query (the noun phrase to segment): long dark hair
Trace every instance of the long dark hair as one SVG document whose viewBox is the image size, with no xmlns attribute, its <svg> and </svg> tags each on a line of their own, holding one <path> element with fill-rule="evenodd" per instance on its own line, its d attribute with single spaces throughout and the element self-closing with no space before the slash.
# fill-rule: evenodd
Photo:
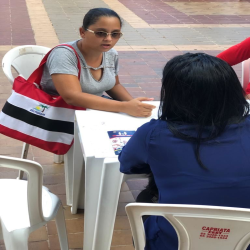
<svg viewBox="0 0 250 250">
<path fill-rule="evenodd" d="M 249 112 L 249 105 L 245 98 L 245 93 L 234 70 L 224 61 L 218 58 L 202 53 L 191 54 L 186 52 L 186 54 L 174 57 L 164 66 L 161 93 L 161 101 L 159 113 L 159 119 L 163 120 L 167 120 L 168 127 L 175 136 L 184 140 L 194 142 L 196 146 L 195 152 L 196 158 L 200 166 L 206 169 L 205 165 L 201 162 L 199 151 L 201 143 L 218 137 L 224 131 L 226 126 L 231 123 L 238 123 L 242 121 Z M 195 125 L 197 133 L 194 135 L 187 134 L 180 131 L 180 124 L 191 124 Z"/>
<path fill-rule="evenodd" d="M 122 21 L 120 17 L 116 12 L 111 9 L 105 8 L 93 8 L 88 11 L 84 17 L 83 22 L 83 23 L 82 27 L 86 30 L 92 25 L 96 23 L 99 19 L 99 18 L 104 16 L 109 17 L 116 17 L 120 21 L 120 25 L 122 28 Z"/>
</svg>

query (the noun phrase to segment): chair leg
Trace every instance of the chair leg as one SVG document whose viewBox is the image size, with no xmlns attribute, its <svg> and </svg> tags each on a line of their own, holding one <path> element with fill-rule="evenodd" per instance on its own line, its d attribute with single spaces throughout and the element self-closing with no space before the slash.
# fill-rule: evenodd
<svg viewBox="0 0 250 250">
<path fill-rule="evenodd" d="M 58 163 L 59 164 L 64 162 L 64 155 L 58 155 L 54 154 L 54 163 Z"/>
<path fill-rule="evenodd" d="M 24 171 L 21 171 L 20 169 L 17 179 L 23 180 L 21 179 L 23 179 Z"/>
<path fill-rule="evenodd" d="M 3 238 L 6 250 L 20 250 L 20 249 L 24 250 L 28 250 L 28 246 L 29 230 L 28 228 L 19 229 L 14 231 L 9 232 L 6 228 L 4 224 L 2 223 Z"/>
<path fill-rule="evenodd" d="M 25 143 L 23 143 L 23 147 L 21 157 L 23 159 L 27 159 L 28 152 L 29 148 L 29 144 Z M 23 171 L 19 171 L 19 174 L 17 179 L 21 179 L 19 180 L 23 179 L 24 172 Z"/>
<path fill-rule="evenodd" d="M 68 241 L 66 227 L 64 215 L 63 206 L 61 205 L 58 210 L 55 220 L 56 220 L 56 224 L 59 238 L 60 246 L 61 246 L 61 250 L 68 250 Z"/>
<path fill-rule="evenodd" d="M 29 148 L 29 144 L 25 143 L 24 142 L 21 156 L 22 159 L 27 159 L 28 152 Z"/>
<path fill-rule="evenodd" d="M 73 158 L 74 148 L 74 144 L 73 144 L 69 151 L 64 155 L 64 163 L 65 179 L 66 193 L 66 197 L 67 205 L 72 206 L 73 184 Z"/>
<path fill-rule="evenodd" d="M 3 240 L 3 235 L 1 223 L 1 219 L 0 221 L 0 240 Z"/>
</svg>

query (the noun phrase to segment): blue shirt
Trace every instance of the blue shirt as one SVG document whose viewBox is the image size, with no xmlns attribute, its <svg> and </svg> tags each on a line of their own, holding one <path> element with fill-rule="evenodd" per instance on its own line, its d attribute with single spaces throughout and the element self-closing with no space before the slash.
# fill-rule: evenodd
<svg viewBox="0 0 250 250">
<path fill-rule="evenodd" d="M 183 140 L 174 136 L 167 126 L 167 121 L 157 120 L 152 120 L 139 128 L 131 138 L 120 154 L 119 159 L 121 164 L 120 171 L 126 174 L 144 173 L 148 173 L 152 171 L 159 191 L 159 203 L 176 204 L 191 204 L 208 205 L 250 208 L 250 200 L 248 195 L 250 194 L 250 115 L 242 123 L 228 125 L 222 135 L 210 141 L 202 143 L 200 149 L 200 158 L 208 170 L 201 168 L 196 159 L 195 154 L 195 144 L 191 142 Z M 178 240 L 175 231 L 169 223 L 162 217 L 151 216 L 145 221 L 146 245 L 145 249 L 150 250 L 178 250 Z M 195 127 L 192 125 L 180 125 L 180 129 L 183 133 L 195 135 Z"/>
</svg>

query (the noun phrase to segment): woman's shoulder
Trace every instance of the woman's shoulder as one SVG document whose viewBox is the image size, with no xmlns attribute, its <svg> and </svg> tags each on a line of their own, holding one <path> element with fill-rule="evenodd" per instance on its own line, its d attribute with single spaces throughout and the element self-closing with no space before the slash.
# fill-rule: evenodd
<svg viewBox="0 0 250 250">
<path fill-rule="evenodd" d="M 56 55 L 58 54 L 62 56 L 67 56 L 69 54 L 75 54 L 74 49 L 78 54 L 77 49 L 78 51 L 77 47 L 76 42 L 77 44 L 77 40 L 76 40 L 74 41 L 73 41 L 57 45 L 51 52 L 51 54 Z M 62 52 L 63 50 L 63 54 Z"/>
<path fill-rule="evenodd" d="M 67 61 L 75 63 L 77 63 L 77 58 L 75 52 L 79 55 L 78 50 L 76 47 L 76 42 L 78 41 L 72 41 L 74 42 L 69 42 L 62 44 L 59 45 L 55 47 L 54 48 L 51 52 L 48 58 L 47 62 L 49 63 L 54 61 L 58 63 Z M 70 45 L 72 47 L 69 47 Z M 73 46 L 74 50 L 72 48 Z M 67 46 L 68 44 L 69 46 Z"/>
<path fill-rule="evenodd" d="M 158 131 L 162 128 L 167 128 L 167 122 L 159 119 L 151 119 L 150 121 L 142 125 L 139 129 L 142 131 L 147 132 L 145 133 L 150 132 L 152 132 L 156 130 L 158 130 Z"/>
<path fill-rule="evenodd" d="M 65 72 L 70 72 L 70 69 L 73 69 L 75 71 L 77 68 L 77 57 L 74 51 L 71 47 L 66 46 L 65 44 L 70 45 L 75 49 L 78 54 L 77 49 L 74 48 L 74 43 L 76 44 L 76 42 L 77 41 L 73 42 L 66 43 L 58 46 L 53 49 L 48 57 L 46 64 L 50 72 L 50 74 L 55 73 L 54 71 L 55 69 L 57 74 L 58 73 L 57 70 L 59 69 L 61 70 L 59 70 L 62 74 L 61 69 L 64 69 L 67 71 Z"/>
</svg>

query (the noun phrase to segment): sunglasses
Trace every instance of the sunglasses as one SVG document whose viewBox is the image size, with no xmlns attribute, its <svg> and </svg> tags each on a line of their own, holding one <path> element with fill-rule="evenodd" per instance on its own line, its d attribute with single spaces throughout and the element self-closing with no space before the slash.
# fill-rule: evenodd
<svg viewBox="0 0 250 250">
<path fill-rule="evenodd" d="M 116 39 L 118 39 L 122 37 L 123 33 L 119 32 L 114 32 L 110 33 L 102 31 L 93 31 L 88 29 L 86 30 L 94 34 L 96 34 L 94 35 L 98 38 L 105 38 L 109 35 L 111 35 L 111 38 Z"/>
</svg>

